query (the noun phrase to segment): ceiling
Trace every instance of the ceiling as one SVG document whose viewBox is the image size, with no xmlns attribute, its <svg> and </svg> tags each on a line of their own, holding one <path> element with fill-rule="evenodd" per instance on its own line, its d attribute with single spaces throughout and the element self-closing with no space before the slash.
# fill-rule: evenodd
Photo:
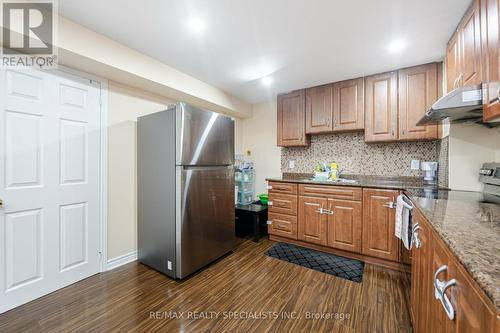
<svg viewBox="0 0 500 333">
<path fill-rule="evenodd" d="M 446 43 L 471 0 L 218 0 L 84 0 L 59 0 L 59 11 L 61 15 L 201 80 L 220 88 L 248 102 L 255 103 L 275 98 L 276 93 L 352 78 L 412 65 L 439 60 L 444 57 Z M 387 48 L 394 40 L 403 40 L 407 46 L 399 52 L 391 53 Z M 204 33 L 196 33 L 188 27 L 193 18 L 204 23 Z M 273 82 L 269 87 L 262 84 L 261 78 L 269 75 Z"/>
</svg>

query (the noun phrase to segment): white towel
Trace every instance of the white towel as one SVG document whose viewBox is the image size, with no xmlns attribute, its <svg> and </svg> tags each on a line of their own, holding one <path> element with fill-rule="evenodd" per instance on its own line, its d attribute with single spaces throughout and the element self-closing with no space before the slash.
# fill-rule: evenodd
<svg viewBox="0 0 500 333">
<path fill-rule="evenodd" d="M 410 223 L 411 220 L 410 217 L 412 207 L 405 202 L 402 194 L 397 197 L 396 208 L 396 213 L 395 220 L 396 218 L 395 229 L 395 236 L 402 240 L 403 244 L 406 249 L 410 250 L 411 246 L 411 240 L 408 235 L 409 235 L 408 231 L 411 228 Z"/>
<path fill-rule="evenodd" d="M 396 203 L 395 222 L 395 236 L 400 239 L 401 239 L 401 235 L 403 211 L 403 206 L 404 208 L 402 194 L 397 197 Z"/>
</svg>

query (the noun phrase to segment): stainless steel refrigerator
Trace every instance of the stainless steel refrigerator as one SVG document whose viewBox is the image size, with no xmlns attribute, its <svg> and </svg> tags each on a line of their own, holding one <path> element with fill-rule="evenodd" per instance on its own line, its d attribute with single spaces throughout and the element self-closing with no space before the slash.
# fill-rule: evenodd
<svg viewBox="0 0 500 333">
<path fill-rule="evenodd" d="M 171 277 L 181 279 L 194 272 L 234 249 L 234 213 L 234 120 L 220 114 L 199 109 L 180 102 L 164 111 L 138 118 L 137 129 L 138 199 L 138 255 L 139 261 Z"/>
</svg>

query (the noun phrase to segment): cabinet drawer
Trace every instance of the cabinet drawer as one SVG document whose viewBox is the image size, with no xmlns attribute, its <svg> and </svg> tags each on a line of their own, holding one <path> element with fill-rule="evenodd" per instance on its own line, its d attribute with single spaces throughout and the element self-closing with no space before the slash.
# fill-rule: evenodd
<svg viewBox="0 0 500 333">
<path fill-rule="evenodd" d="M 269 181 L 268 186 L 269 193 L 277 192 L 287 194 L 297 194 L 297 184 L 291 183 L 286 183 L 270 182 Z"/>
<path fill-rule="evenodd" d="M 280 236 L 289 238 L 293 239 L 297 239 L 297 217 L 293 216 L 275 213 L 270 212 L 268 216 L 268 220 L 271 224 L 268 225 L 268 233 L 272 235 Z"/>
<path fill-rule="evenodd" d="M 297 216 L 297 196 L 288 194 L 276 193 L 270 193 L 269 196 L 269 204 L 268 202 L 269 211 L 272 212 L 285 214 Z"/>
<path fill-rule="evenodd" d="M 328 197 L 337 199 L 352 200 L 361 200 L 362 196 L 362 189 L 360 188 L 343 186 L 317 185 L 301 184 L 299 187 L 299 194 L 309 196 L 317 196 Z"/>
</svg>

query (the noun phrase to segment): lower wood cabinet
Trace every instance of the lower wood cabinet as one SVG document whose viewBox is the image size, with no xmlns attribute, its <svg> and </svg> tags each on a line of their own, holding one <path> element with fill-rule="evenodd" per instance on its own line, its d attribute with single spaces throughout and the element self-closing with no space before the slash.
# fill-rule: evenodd
<svg viewBox="0 0 500 333">
<path fill-rule="evenodd" d="M 400 243 L 394 235 L 395 225 L 395 213 L 393 208 L 390 208 L 390 204 L 395 203 L 400 191 L 394 190 L 363 189 L 363 217 L 362 240 L 362 253 L 374 257 L 395 261 L 399 261 L 399 249 Z"/>
<path fill-rule="evenodd" d="M 498 332 L 500 325 L 500 319 L 496 319 L 496 307 L 484 293 L 439 237 L 432 229 L 421 213 L 417 210 L 414 216 L 414 223 L 418 223 L 419 228 L 416 232 L 416 236 L 420 241 L 418 246 L 413 247 L 411 290 L 411 312 L 414 332 L 419 333 L 435 332 L 486 333 Z M 449 311 L 453 316 L 452 320 L 448 315 L 442 302 L 436 298 L 435 286 L 435 280 L 439 280 L 442 286 L 454 279 L 456 284 L 452 284 L 446 289 L 445 294 L 449 301 Z"/>
<path fill-rule="evenodd" d="M 328 213 L 327 230 L 327 246 L 334 248 L 344 250 L 356 253 L 361 253 L 362 220 L 362 203 L 358 201 L 328 199 L 328 210 L 333 213 Z"/>
<path fill-rule="evenodd" d="M 428 318 L 429 314 L 429 305 L 431 301 L 432 283 L 432 278 L 429 265 L 432 247 L 429 227 L 418 211 L 413 218 L 413 225 L 418 224 L 418 230 L 414 233 L 415 237 L 419 239 L 418 245 L 415 245 L 412 249 L 411 284 L 411 315 L 413 322 L 413 326 L 414 332 L 429 332 Z"/>
<path fill-rule="evenodd" d="M 307 242 L 324 246 L 327 245 L 327 215 L 322 213 L 322 210 L 327 209 L 328 198 L 322 198 L 299 196 L 298 215 L 298 239 Z"/>
</svg>

